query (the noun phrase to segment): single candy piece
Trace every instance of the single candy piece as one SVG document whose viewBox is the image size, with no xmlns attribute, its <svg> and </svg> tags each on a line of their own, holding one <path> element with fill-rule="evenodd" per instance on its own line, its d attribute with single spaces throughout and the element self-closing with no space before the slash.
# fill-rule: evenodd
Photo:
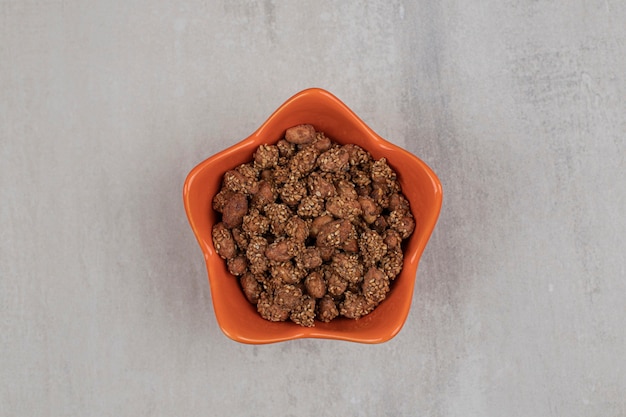
<svg viewBox="0 0 626 417">
<path fill-rule="evenodd" d="M 312 142 L 315 138 L 316 134 L 315 129 L 312 125 L 306 124 L 295 126 L 286 130 L 285 137 L 286 141 L 296 144 L 304 144 Z"/>
</svg>

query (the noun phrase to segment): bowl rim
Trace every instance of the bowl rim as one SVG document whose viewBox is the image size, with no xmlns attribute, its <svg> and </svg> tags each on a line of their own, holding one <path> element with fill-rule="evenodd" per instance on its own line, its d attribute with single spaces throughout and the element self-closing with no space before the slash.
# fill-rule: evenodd
<svg viewBox="0 0 626 417">
<path fill-rule="evenodd" d="M 396 336 L 404 325 L 410 309 L 419 261 L 436 225 L 441 210 L 443 195 L 441 183 L 432 169 L 417 156 L 381 137 L 366 124 L 347 106 L 330 92 L 320 88 L 308 88 L 293 95 L 274 111 L 254 132 L 244 139 L 209 157 L 198 164 L 188 173 L 183 186 L 183 199 L 185 211 L 190 225 L 204 256 L 216 319 L 221 330 L 226 336 L 235 341 L 248 344 L 260 344 L 273 343 L 302 338 L 315 338 L 339 340 L 370 344 L 386 342 Z M 242 334 L 223 321 L 216 305 L 216 296 L 214 281 L 211 277 L 213 270 L 213 258 L 217 255 L 212 245 L 212 240 L 207 241 L 201 237 L 207 232 L 201 231 L 194 220 L 191 207 L 191 196 L 195 178 L 213 163 L 227 156 L 237 154 L 241 151 L 257 143 L 264 133 L 283 112 L 287 111 L 294 103 L 308 98 L 316 98 L 344 113 L 358 128 L 368 134 L 372 142 L 382 149 L 403 154 L 405 158 L 409 158 L 422 169 L 431 182 L 434 201 L 432 208 L 420 221 L 425 221 L 426 225 L 414 250 L 410 255 L 409 263 L 413 276 L 407 288 L 411 293 L 400 307 L 403 313 L 402 319 L 376 337 L 357 337 L 353 335 L 330 331 L 323 324 L 316 321 L 316 327 L 309 328 L 298 326 L 292 323 L 279 323 L 283 325 L 293 325 L 289 334 L 279 336 L 273 335 L 265 338 L 253 337 Z M 408 263 L 405 258 L 405 268 Z"/>
</svg>

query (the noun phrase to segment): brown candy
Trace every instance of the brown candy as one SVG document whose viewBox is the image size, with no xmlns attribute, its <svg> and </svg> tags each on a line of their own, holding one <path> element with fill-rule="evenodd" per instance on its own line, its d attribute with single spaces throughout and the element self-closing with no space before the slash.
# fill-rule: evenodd
<svg viewBox="0 0 626 417">
<path fill-rule="evenodd" d="M 221 190 L 212 199 L 212 207 L 222 217 L 212 230 L 214 248 L 225 261 L 228 271 L 238 279 L 244 295 L 264 319 L 272 321 L 291 321 L 302 326 L 315 326 L 315 320 L 329 322 L 339 316 L 355 320 L 369 313 L 384 300 L 391 288 L 391 283 L 401 271 L 403 263 L 402 243 L 416 228 L 408 200 L 402 195 L 396 174 L 384 158 L 375 161 L 365 149 L 353 144 L 339 145 L 310 125 L 299 125 L 286 130 L 284 137 L 275 144 L 265 144 L 256 149 L 251 162 L 242 164 L 224 174 Z"/>
</svg>

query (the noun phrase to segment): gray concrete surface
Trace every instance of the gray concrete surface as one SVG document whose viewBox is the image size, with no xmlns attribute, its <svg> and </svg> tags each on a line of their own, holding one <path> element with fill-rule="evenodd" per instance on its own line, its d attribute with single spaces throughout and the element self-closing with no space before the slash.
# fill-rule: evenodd
<svg viewBox="0 0 626 417">
<path fill-rule="evenodd" d="M 626 259 L 626 161 L 626 3 L 617 0 L 357 1 L 280 2 L 271 0 L 155 1 L 0 0 L 0 416 L 323 416 L 626 416 Z M 283 100 L 311 85 L 325 88 L 337 95 L 381 135 L 417 154 L 440 175 L 445 193 L 441 218 L 420 264 L 412 309 L 404 329 L 391 342 L 374 346 L 308 339 L 265 346 L 240 345 L 227 339 L 216 325 L 202 257 L 183 212 L 181 190 L 186 173 L 201 160 L 249 135 Z"/>
</svg>

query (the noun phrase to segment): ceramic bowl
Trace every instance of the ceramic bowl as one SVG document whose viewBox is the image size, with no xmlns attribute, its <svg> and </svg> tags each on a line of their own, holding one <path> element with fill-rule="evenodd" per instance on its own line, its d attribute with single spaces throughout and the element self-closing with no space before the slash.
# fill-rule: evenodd
<svg viewBox="0 0 626 417">
<path fill-rule="evenodd" d="M 334 95 L 322 89 L 312 88 L 296 94 L 279 107 L 254 133 L 240 142 L 203 161 L 188 174 L 183 189 L 184 206 L 192 229 L 204 255 L 216 319 L 221 329 L 229 338 L 242 343 L 258 344 L 278 342 L 301 338 L 322 338 L 367 343 L 381 343 L 393 338 L 404 325 L 411 305 L 418 263 L 436 223 L 442 202 L 442 187 L 435 173 L 419 158 L 380 137 Z M 375 159 L 386 157 L 390 166 L 395 170 L 404 194 L 409 201 L 416 224 L 415 231 L 405 243 L 403 269 L 394 281 L 386 298 L 373 312 L 357 320 L 338 318 L 328 323 L 316 322 L 314 327 L 303 327 L 291 322 L 271 322 L 263 319 L 245 297 L 236 278 L 228 272 L 224 260 L 217 255 L 212 242 L 212 227 L 219 219 L 219 214 L 212 209 L 212 198 L 220 189 L 222 176 L 226 171 L 251 160 L 254 151 L 259 145 L 277 143 L 287 128 L 300 124 L 310 124 L 340 144 L 354 143 L 369 151 Z"/>
</svg>

